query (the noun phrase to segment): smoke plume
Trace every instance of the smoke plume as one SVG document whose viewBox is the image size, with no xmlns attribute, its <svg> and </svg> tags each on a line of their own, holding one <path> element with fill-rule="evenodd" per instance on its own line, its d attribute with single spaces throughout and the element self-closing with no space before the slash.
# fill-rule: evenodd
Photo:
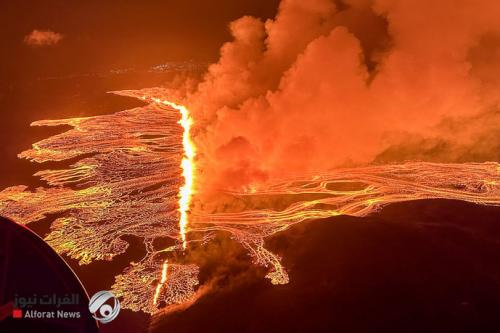
<svg viewBox="0 0 500 333">
<path fill-rule="evenodd" d="M 34 29 L 32 32 L 25 36 L 24 41 L 27 45 L 39 47 L 44 46 L 49 46 L 58 44 L 63 38 L 63 35 L 59 33 L 48 30 L 40 30 Z"/>
<path fill-rule="evenodd" d="M 497 108 L 500 95 L 497 88 L 500 80 L 500 3 L 488 0 L 397 0 L 348 0 L 335 2 L 326 0 L 282 0 L 276 18 L 264 22 L 258 18 L 246 16 L 232 22 L 229 27 L 234 40 L 222 45 L 218 62 L 210 66 L 204 77 L 183 99 L 193 112 L 195 120 L 196 142 L 202 155 L 199 162 L 204 173 L 201 181 L 214 186 L 237 187 L 262 182 L 285 173 L 318 172 L 339 166 L 367 164 L 383 156 L 407 159 L 427 156 L 421 151 L 409 155 L 410 148 L 394 153 L 394 147 L 404 147 L 409 137 L 413 148 L 420 142 L 442 142 L 465 151 L 471 151 L 479 136 L 497 138 L 491 131 L 498 133 L 499 125 L 483 127 L 485 119 L 498 119 Z M 481 147 L 485 159 L 495 157 L 497 142 Z M 457 148 L 443 151 L 438 159 L 454 160 Z"/>
</svg>

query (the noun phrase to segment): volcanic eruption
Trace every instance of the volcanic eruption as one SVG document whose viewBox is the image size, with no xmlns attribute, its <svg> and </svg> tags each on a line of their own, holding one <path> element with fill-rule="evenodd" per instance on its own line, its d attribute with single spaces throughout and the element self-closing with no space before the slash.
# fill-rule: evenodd
<svg viewBox="0 0 500 333">
<path fill-rule="evenodd" d="M 129 244 L 122 237 L 132 235 L 142 238 L 146 253 L 140 261 L 131 263 L 116 279 L 112 288 L 126 309 L 155 313 L 170 306 L 194 302 L 206 289 L 199 286 L 199 266 L 177 259 L 190 250 L 190 244 L 205 244 L 219 233 L 227 234 L 246 248 L 256 264 L 269 268 L 267 276 L 273 284 L 288 284 L 289 277 L 278 256 L 265 248 L 265 239 L 302 221 L 341 215 L 365 216 L 390 203 L 433 198 L 460 200 L 488 205 L 500 205 L 500 168 L 498 162 L 498 121 L 498 106 L 497 77 L 484 69 L 483 58 L 499 61 L 500 50 L 487 41 L 500 36 L 500 5 L 490 1 L 375 0 L 315 1 L 282 0 L 276 19 L 265 21 L 247 15 L 229 24 L 233 39 L 222 46 L 219 62 L 210 65 L 201 81 L 188 80 L 178 86 L 116 91 L 112 93 L 142 100 L 146 105 L 108 115 L 34 122 L 32 126 L 72 126 L 69 130 L 36 143 L 19 156 L 35 162 L 78 160 L 67 168 L 35 173 L 49 186 L 30 191 L 24 186 L 13 186 L 0 192 L 0 213 L 24 225 L 58 214 L 45 240 L 57 251 L 86 264 L 98 260 L 110 260 L 126 251 Z M 483 137 L 495 139 L 481 145 L 482 160 L 474 160 L 474 148 Z M 168 245 L 159 245 L 158 239 L 169 239 Z"/>
</svg>

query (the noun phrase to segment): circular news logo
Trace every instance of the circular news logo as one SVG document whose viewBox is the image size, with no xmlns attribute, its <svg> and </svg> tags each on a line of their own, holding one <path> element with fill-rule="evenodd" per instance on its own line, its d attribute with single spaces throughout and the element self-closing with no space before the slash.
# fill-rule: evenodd
<svg viewBox="0 0 500 333">
<path fill-rule="evenodd" d="M 114 294 L 109 291 L 100 291 L 95 294 L 91 297 L 89 304 L 89 311 L 92 313 L 93 317 L 101 323 L 108 323 L 116 318 L 120 310 L 120 305 L 119 301 Z"/>
</svg>

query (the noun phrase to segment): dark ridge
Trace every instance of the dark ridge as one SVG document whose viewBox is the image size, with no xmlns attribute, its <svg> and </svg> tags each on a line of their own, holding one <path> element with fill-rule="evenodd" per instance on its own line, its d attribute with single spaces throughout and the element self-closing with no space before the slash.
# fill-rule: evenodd
<svg viewBox="0 0 500 333">
<path fill-rule="evenodd" d="M 37 235 L 23 226 L 6 219 L 0 217 L 0 331 L 6 333 L 13 332 L 76 332 L 87 333 L 98 332 L 97 326 L 88 309 L 89 298 L 84 288 L 78 278 L 66 263 Z M 15 319 L 11 317 L 16 297 L 25 297 L 32 298 L 37 296 L 54 294 L 58 297 L 63 297 L 67 294 L 77 294 L 80 302 L 70 305 L 61 305 L 61 308 L 57 308 L 53 305 L 35 303 L 30 306 L 32 310 L 43 311 L 52 311 L 61 310 L 80 313 L 80 318 L 65 319 L 59 318 L 54 319 L 40 318 L 35 319 L 19 318 Z M 18 305 L 25 315 L 30 308 Z"/>
<path fill-rule="evenodd" d="M 391 205 L 365 219 L 344 216 L 302 223 L 274 236 L 266 242 L 268 248 L 283 257 L 283 263 L 290 276 L 290 283 L 282 286 L 273 286 L 259 274 L 260 268 L 254 268 L 227 282 L 186 310 L 155 320 L 152 332 L 174 331 L 178 333 L 191 331 L 193 322 L 206 332 L 364 332 L 430 332 L 495 332 L 500 330 L 500 230 L 500 207 L 487 207 L 463 202 L 442 200 L 426 200 Z"/>
</svg>

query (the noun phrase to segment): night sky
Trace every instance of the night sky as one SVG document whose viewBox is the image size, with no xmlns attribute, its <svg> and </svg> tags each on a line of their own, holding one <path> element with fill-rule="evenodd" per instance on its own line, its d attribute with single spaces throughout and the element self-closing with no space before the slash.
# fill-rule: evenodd
<svg viewBox="0 0 500 333">
<path fill-rule="evenodd" d="M 70 3 L 66 1 L 29 1 L 9 2 L 5 1 L 0 4 L 0 19 L 6 28 L 1 29 L 2 51 L 0 55 L 0 109 L 2 113 L 0 124 L 0 157 L 1 187 L 23 184 L 36 186 L 35 179 L 29 176 L 36 170 L 35 166 L 17 159 L 16 155 L 29 147 L 34 142 L 56 133 L 59 129 L 30 128 L 29 124 L 35 120 L 85 116 L 110 113 L 141 104 L 135 101 L 105 94 L 111 90 L 141 88 L 155 86 L 172 78 L 172 73 L 147 74 L 149 68 L 169 62 L 193 61 L 197 63 L 206 64 L 216 60 L 222 43 L 230 39 L 228 26 L 229 22 L 243 15 L 254 15 L 265 18 L 275 16 L 278 1 L 121 1 L 79 1 Z M 55 45 L 35 46 L 26 45 L 24 38 L 35 29 L 52 31 L 62 34 L 63 38 Z M 131 69 L 127 74 L 114 74 L 109 71 Z"/>
<path fill-rule="evenodd" d="M 264 18 L 273 17 L 276 13 L 278 1 L 236 1 L 221 0 L 211 1 L 189 0 L 182 1 L 77 1 L 69 3 L 65 1 L 33 1 L 1 2 L 0 13 L 4 28 L 1 33 L 3 51 L 0 56 L 2 83 L 12 85 L 19 78 L 32 78 L 103 71 L 113 69 L 150 66 L 168 61 L 180 61 L 192 59 L 198 61 L 213 61 L 217 59 L 219 46 L 230 37 L 227 27 L 229 22 L 244 15 L 253 15 Z M 23 42 L 24 37 L 34 29 L 55 31 L 65 36 L 56 47 L 27 47 Z"/>
</svg>

